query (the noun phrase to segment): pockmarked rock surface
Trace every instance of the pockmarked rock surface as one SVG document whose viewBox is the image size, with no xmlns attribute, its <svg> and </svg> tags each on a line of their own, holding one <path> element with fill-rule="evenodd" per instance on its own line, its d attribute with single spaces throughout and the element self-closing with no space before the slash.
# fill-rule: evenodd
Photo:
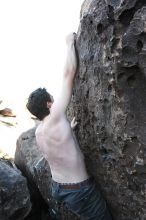
<svg viewBox="0 0 146 220">
<path fill-rule="evenodd" d="M 27 185 L 27 183 L 26 178 L 23 177 L 21 173 L 16 167 L 14 164 L 9 161 L 4 159 L 0 159 L 0 219 L 3 220 L 23 220 L 29 213 L 31 209 L 31 205 L 29 191 Z"/>
<path fill-rule="evenodd" d="M 146 0 L 87 0 L 82 4 L 81 16 L 81 20 L 77 36 L 77 45 L 79 60 L 79 68 L 76 76 L 72 101 L 69 111 L 69 115 L 75 115 L 79 123 L 78 129 L 76 133 L 81 147 L 85 155 L 88 168 L 90 172 L 98 181 L 111 209 L 115 220 L 142 220 L 146 219 L 146 125 Z"/>
</svg>

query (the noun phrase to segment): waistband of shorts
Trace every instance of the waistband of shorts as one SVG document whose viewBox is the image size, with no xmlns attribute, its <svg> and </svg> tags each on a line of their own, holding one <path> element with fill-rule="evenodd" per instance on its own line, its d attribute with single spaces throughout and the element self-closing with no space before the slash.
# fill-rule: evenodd
<svg viewBox="0 0 146 220">
<path fill-rule="evenodd" d="M 52 179 L 52 184 L 58 185 L 61 189 L 79 189 L 84 186 L 87 186 L 93 182 L 93 177 L 89 177 L 89 178 L 83 181 L 75 183 L 59 183 L 53 180 Z"/>
</svg>

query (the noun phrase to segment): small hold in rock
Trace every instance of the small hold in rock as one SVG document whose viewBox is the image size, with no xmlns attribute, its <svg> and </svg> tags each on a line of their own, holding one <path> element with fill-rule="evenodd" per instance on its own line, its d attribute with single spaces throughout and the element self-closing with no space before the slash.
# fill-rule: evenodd
<svg viewBox="0 0 146 220">
<path fill-rule="evenodd" d="M 100 22 L 100 24 L 98 24 L 97 29 L 98 34 L 101 34 L 103 31 L 103 26 Z"/>
<path fill-rule="evenodd" d="M 138 40 L 137 43 L 137 51 L 140 52 L 141 52 L 142 48 L 143 48 L 143 44 L 141 40 Z"/>
</svg>

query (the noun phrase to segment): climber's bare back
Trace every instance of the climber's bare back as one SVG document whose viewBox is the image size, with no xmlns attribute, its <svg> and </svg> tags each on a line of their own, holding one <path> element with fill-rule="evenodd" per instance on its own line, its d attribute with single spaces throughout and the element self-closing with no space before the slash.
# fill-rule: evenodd
<svg viewBox="0 0 146 220">
<path fill-rule="evenodd" d="M 52 179 L 60 183 L 73 183 L 80 182 L 88 178 L 88 175 L 85 168 L 84 160 L 83 155 L 80 150 L 77 142 L 73 134 L 70 124 L 67 119 L 66 116 L 67 115 L 63 115 L 57 120 L 52 117 L 51 116 L 51 112 L 50 115 L 46 117 L 44 121 L 39 125 L 36 131 L 36 138 L 37 142 L 41 149 L 50 166 L 52 175 Z"/>
<path fill-rule="evenodd" d="M 67 46 L 67 54 L 65 66 L 63 74 L 63 78 L 62 89 L 60 93 L 60 97 L 59 97 L 53 102 L 48 102 L 47 106 L 50 110 L 50 114 L 44 118 L 36 131 L 36 136 L 37 142 L 49 163 L 51 169 L 52 175 L 53 180 L 60 183 L 73 183 L 80 182 L 88 178 L 88 176 L 85 168 L 84 159 L 77 142 L 74 137 L 73 132 L 69 123 L 66 117 L 66 111 L 70 101 L 72 95 L 73 83 L 76 72 L 77 66 L 77 59 L 75 47 L 75 40 L 76 34 L 72 33 L 67 36 L 66 40 Z"/>
</svg>

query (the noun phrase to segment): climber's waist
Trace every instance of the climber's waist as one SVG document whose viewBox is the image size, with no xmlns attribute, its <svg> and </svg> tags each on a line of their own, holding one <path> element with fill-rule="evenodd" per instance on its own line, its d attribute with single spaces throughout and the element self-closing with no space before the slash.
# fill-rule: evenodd
<svg viewBox="0 0 146 220">
<path fill-rule="evenodd" d="M 93 182 L 93 178 L 91 177 L 83 181 L 76 183 L 57 183 L 56 181 L 52 180 L 52 184 L 55 185 L 57 184 L 60 188 L 61 189 L 79 189 L 84 186 L 87 186 Z"/>
</svg>

